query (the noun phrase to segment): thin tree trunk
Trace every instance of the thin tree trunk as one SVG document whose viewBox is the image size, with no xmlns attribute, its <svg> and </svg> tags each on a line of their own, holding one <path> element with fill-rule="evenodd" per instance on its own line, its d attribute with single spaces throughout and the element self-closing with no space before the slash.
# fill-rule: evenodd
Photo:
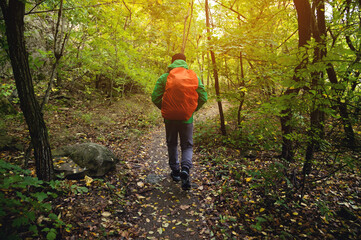
<svg viewBox="0 0 361 240">
<path fill-rule="evenodd" d="M 126 19 L 124 23 L 123 29 L 126 30 L 127 26 L 131 23 L 132 19 L 132 11 L 125 2 L 126 1 L 122 0 L 123 3 L 126 8 L 129 12 L 129 18 L 127 15 Z"/>
<path fill-rule="evenodd" d="M 197 55 L 197 59 L 199 67 L 200 75 L 201 82 L 204 84 L 204 55 L 202 52 L 202 60 L 200 60 L 199 55 Z"/>
<path fill-rule="evenodd" d="M 356 144 L 355 136 L 352 123 L 348 112 L 347 103 L 343 103 L 339 94 L 341 94 L 339 89 L 334 89 L 337 95 L 336 99 L 337 105 L 338 110 L 339 108 L 339 113 L 341 117 L 342 122 L 346 137 L 347 144 L 351 147 L 349 148 L 354 148 Z M 338 81 L 336 73 L 332 64 L 330 62 L 328 65 L 327 71 L 328 77 L 331 83 L 334 84 L 338 84 Z"/>
<path fill-rule="evenodd" d="M 207 86 L 210 86 L 210 63 L 209 65 L 210 61 L 209 53 L 207 50 Z"/>
<path fill-rule="evenodd" d="M 184 19 L 183 39 L 181 52 L 183 53 L 185 52 L 186 44 L 188 38 L 191 25 L 192 18 L 193 16 L 193 12 L 194 0 L 192 0 L 190 8 L 189 7 L 188 12 Z M 189 16 L 190 18 L 188 26 L 188 30 L 186 30 L 187 28 L 187 22 Z"/>
<path fill-rule="evenodd" d="M 311 74 L 312 77 L 311 88 L 315 93 L 313 105 L 310 116 L 310 122 L 309 141 L 306 150 L 305 162 L 304 165 L 303 170 L 305 174 L 309 174 L 312 168 L 312 161 L 315 150 L 316 152 L 320 147 L 320 142 L 324 137 L 324 113 L 321 109 L 320 99 L 318 98 L 322 97 L 323 79 L 323 72 L 316 71 Z M 314 50 L 313 64 L 315 64 L 323 59 L 327 55 L 326 48 L 326 44 L 324 40 L 326 36 L 326 32 L 325 17 L 324 10 L 325 8 L 323 0 L 314 0 L 315 5 L 317 14 L 313 17 L 314 21 L 311 22 L 313 31 L 313 35 L 316 41 L 317 45 Z"/>
<path fill-rule="evenodd" d="M 60 1 L 60 6 L 58 12 L 58 17 L 55 30 L 54 39 L 54 43 L 53 50 L 55 58 L 55 62 L 53 63 L 52 70 L 50 78 L 48 85 L 48 87 L 42 101 L 41 106 L 41 111 L 43 111 L 44 106 L 48 103 L 52 86 L 54 82 L 54 78 L 57 67 L 64 52 L 65 46 L 68 36 L 68 34 L 65 34 L 65 36 L 63 40 L 64 30 L 64 21 L 62 20 L 63 16 L 62 17 L 63 9 L 63 0 Z"/>
<path fill-rule="evenodd" d="M 221 128 L 222 135 L 226 135 L 226 131 L 225 124 L 223 109 L 222 103 L 220 95 L 220 89 L 219 85 L 218 72 L 216 62 L 215 55 L 212 49 L 210 49 L 211 58 L 212 62 L 213 74 L 215 82 L 215 87 L 217 102 L 220 116 Z M 209 15 L 209 9 L 208 0 L 206 0 L 205 3 L 206 20 L 207 32 L 207 36 L 209 43 L 211 39 Z"/>
<path fill-rule="evenodd" d="M 201 60 L 198 53 L 197 56 L 197 60 L 199 67 L 200 74 L 199 75 L 202 83 L 204 84 L 204 58 L 205 60 L 204 55 L 203 50 L 201 53 Z M 196 48 L 199 49 L 199 47 L 201 36 L 199 36 L 196 42 L 197 43 Z"/>
<path fill-rule="evenodd" d="M 311 8 L 308 0 L 294 0 L 298 16 L 299 40 L 299 47 L 304 47 L 311 38 Z M 292 109 L 290 106 L 281 111 L 281 116 L 282 140 L 282 152 L 281 157 L 289 161 L 293 161 L 294 153 L 294 148 L 292 139 L 290 137 L 293 131 L 293 128 L 291 124 L 292 116 Z M 303 69 L 306 66 L 308 59 L 307 55 L 303 55 L 301 63 L 295 68 L 295 73 L 292 79 L 296 82 L 300 82 L 302 80 L 297 75 L 298 71 Z M 284 95 L 298 94 L 299 90 L 298 88 L 294 89 L 289 88 L 285 91 Z"/>
<path fill-rule="evenodd" d="M 240 102 L 237 113 L 237 124 L 238 128 L 240 128 L 241 122 L 241 114 L 244 102 L 245 94 L 245 92 L 243 91 L 241 91 L 240 96 Z M 243 59 L 243 56 L 241 51 L 240 53 L 240 59 L 241 77 L 241 82 L 238 84 L 242 87 L 246 86 L 245 85 L 244 78 Z"/>
<path fill-rule="evenodd" d="M 6 0 L 0 0 L 0 4 L 5 21 L 7 41 L 8 41 L 10 57 L 20 101 L 20 105 L 30 132 L 31 140 L 34 147 L 34 151 L 36 166 L 36 173 L 39 179 L 48 181 L 53 179 L 54 174 L 52 158 L 47 130 L 39 104 L 36 100 L 29 65 L 28 58 L 25 46 L 24 33 L 24 24 L 25 2 L 18 0 L 10 0 L 8 4 Z"/>
</svg>

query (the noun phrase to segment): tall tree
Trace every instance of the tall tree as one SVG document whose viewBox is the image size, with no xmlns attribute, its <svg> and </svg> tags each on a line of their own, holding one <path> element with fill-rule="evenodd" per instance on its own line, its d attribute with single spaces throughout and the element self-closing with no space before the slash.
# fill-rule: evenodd
<svg viewBox="0 0 361 240">
<path fill-rule="evenodd" d="M 311 19 L 312 19 L 310 3 L 306 0 L 293 0 L 296 7 L 298 18 L 298 28 L 299 42 L 298 44 L 299 48 L 305 47 L 307 43 L 311 38 Z M 293 131 L 293 127 L 291 122 L 292 118 L 292 109 L 289 105 L 286 109 L 282 110 L 281 122 L 282 132 L 282 152 L 281 157 L 289 161 L 292 161 L 294 156 L 294 150 L 293 141 L 290 136 Z M 299 73 L 302 69 L 306 68 L 308 61 L 308 57 L 306 51 L 301 51 L 301 61 L 295 69 L 295 73 L 293 77 L 293 81 L 297 83 L 301 82 L 302 80 Z M 289 88 L 285 91 L 284 95 L 289 96 L 296 95 L 300 90 L 300 88 Z"/>
<path fill-rule="evenodd" d="M 214 80 L 215 80 L 215 88 L 216 94 L 220 117 L 222 135 L 226 135 L 225 121 L 220 93 L 220 92 L 218 73 L 216 61 L 215 54 L 211 46 L 209 50 L 210 51 L 212 64 Z M 207 32 L 207 36 L 209 44 L 210 44 L 211 39 L 210 20 L 210 16 L 209 18 L 210 11 L 209 7 L 208 0 L 206 0 L 205 3 L 206 23 Z"/>
<path fill-rule="evenodd" d="M 191 24 L 193 16 L 194 0 L 192 0 L 190 4 L 190 6 L 187 14 L 184 19 L 183 39 L 181 52 L 183 53 L 185 52 L 186 44 L 188 39 L 189 33 L 191 26 Z M 188 30 L 187 27 L 187 21 L 188 17 L 190 17 L 188 25 Z"/>
<path fill-rule="evenodd" d="M 352 121 L 349 112 L 348 108 L 349 104 L 349 99 L 345 99 L 343 96 L 345 93 L 347 84 L 351 84 L 351 91 L 355 91 L 358 84 L 356 80 L 351 80 L 350 76 L 361 60 L 361 45 L 359 44 L 359 49 L 354 45 L 357 45 L 357 36 L 354 43 L 351 38 L 352 29 L 352 25 L 356 26 L 355 32 L 360 32 L 360 24 L 352 23 L 352 11 L 356 12 L 356 21 L 360 21 L 359 14 L 359 10 L 361 6 L 361 2 L 352 2 L 352 0 L 345 1 L 345 7 L 341 11 L 345 11 L 346 28 L 347 30 L 344 36 L 347 45 L 351 51 L 355 56 L 353 61 L 351 63 L 347 68 L 341 79 L 338 79 L 338 76 L 333 64 L 330 61 L 327 65 L 327 72 L 329 79 L 332 84 L 332 89 L 336 96 L 336 105 L 339 111 L 343 125 L 344 131 L 345 132 L 347 145 L 351 148 L 355 148 L 356 144 L 355 133 L 354 133 Z M 358 79 L 360 71 L 356 71 L 354 79 Z M 333 41 L 337 41 L 335 37 L 333 37 Z"/>
<path fill-rule="evenodd" d="M 25 46 L 24 31 L 25 1 L 17 0 L 0 0 L 1 9 L 5 20 L 7 41 L 9 48 L 9 53 L 14 76 L 19 96 L 21 108 L 28 126 L 34 151 L 36 166 L 36 173 L 39 179 L 45 180 L 47 181 L 52 179 L 54 174 L 52 158 L 47 129 L 40 108 L 38 101 L 36 100 L 31 76 L 29 66 L 28 57 Z"/>
<path fill-rule="evenodd" d="M 65 37 L 64 34 L 64 28 L 65 22 L 63 16 L 63 0 L 60 0 L 60 6 L 58 12 L 58 16 L 55 28 L 54 37 L 53 53 L 54 53 L 55 60 L 52 66 L 51 75 L 49 80 L 48 87 L 45 94 L 42 102 L 40 108 L 41 106 L 41 111 L 43 111 L 44 106 L 48 103 L 50 95 L 51 90 L 53 85 L 55 73 L 60 60 L 64 53 L 66 43 L 68 39 L 68 33 L 65 33 Z"/>
<path fill-rule="evenodd" d="M 245 81 L 244 78 L 245 78 L 244 74 L 243 59 L 243 55 L 241 50 L 239 54 L 240 56 L 239 64 L 240 66 L 240 71 L 241 71 L 240 75 L 240 79 L 239 83 L 238 83 L 241 89 L 239 92 L 240 96 L 239 97 L 239 106 L 237 112 L 237 127 L 240 128 L 241 124 L 241 114 L 243 106 L 245 99 L 245 93 L 244 89 L 245 85 Z"/>
<path fill-rule="evenodd" d="M 317 69 L 311 73 L 311 82 L 310 87 L 313 92 L 313 101 L 311 109 L 310 118 L 309 140 L 307 146 L 304 166 L 303 170 L 305 174 L 311 172 L 313 154 L 319 148 L 320 142 L 324 137 L 324 113 L 321 109 L 322 95 L 322 90 L 324 86 L 323 81 L 323 73 L 322 69 Z M 312 34 L 315 40 L 316 44 L 313 53 L 313 59 L 312 64 L 316 64 L 322 61 L 326 54 L 326 39 L 325 8 L 324 0 L 313 0 L 313 9 L 317 10 L 312 12 L 312 19 L 310 27 L 312 30 Z"/>
</svg>

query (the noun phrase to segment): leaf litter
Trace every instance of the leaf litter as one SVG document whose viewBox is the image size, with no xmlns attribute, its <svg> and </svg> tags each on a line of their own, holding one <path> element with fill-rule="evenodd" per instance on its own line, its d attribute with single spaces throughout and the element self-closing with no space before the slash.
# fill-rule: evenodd
<svg viewBox="0 0 361 240">
<path fill-rule="evenodd" d="M 205 149 L 196 149 L 194 157 L 194 171 L 192 175 L 193 190 L 187 192 L 183 191 L 178 184 L 171 181 L 167 164 L 166 147 L 164 141 L 164 131 L 162 127 L 142 126 L 144 134 L 129 129 L 138 127 L 139 111 L 131 115 L 122 111 L 115 105 L 108 109 L 100 105 L 88 111 L 94 112 L 93 116 L 104 116 L 114 114 L 118 122 L 105 123 L 100 127 L 96 127 L 92 124 L 74 124 L 80 120 L 74 113 L 81 110 L 74 109 L 52 118 L 47 116 L 55 147 L 59 142 L 75 143 L 91 141 L 105 145 L 114 151 L 122 160 L 115 171 L 100 179 L 86 177 L 81 181 L 66 180 L 67 184 L 87 187 L 89 191 L 85 193 L 69 193 L 53 200 L 54 211 L 63 221 L 72 225 L 71 231 L 59 230 L 63 239 L 222 239 L 272 239 L 276 238 L 321 239 L 357 239 L 361 232 L 361 182 L 359 173 L 341 172 L 324 180 L 317 180 L 317 176 L 312 176 L 306 191 L 298 205 L 294 200 L 300 197 L 289 192 L 288 182 L 274 178 L 274 184 L 266 188 L 260 188 L 264 182 L 262 171 L 275 164 L 277 157 L 260 152 L 251 158 L 241 157 L 238 150 L 216 147 Z M 22 158 L 12 152 L 2 152 L 1 157 L 7 161 L 18 160 Z M 26 127 L 16 126 L 16 133 L 27 142 Z M 68 135 L 60 134 L 64 128 L 69 129 Z"/>
</svg>

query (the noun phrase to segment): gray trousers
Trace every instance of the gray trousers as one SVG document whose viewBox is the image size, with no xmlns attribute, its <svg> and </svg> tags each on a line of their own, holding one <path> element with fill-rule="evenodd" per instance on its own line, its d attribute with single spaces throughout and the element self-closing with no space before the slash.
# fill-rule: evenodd
<svg viewBox="0 0 361 240">
<path fill-rule="evenodd" d="M 188 123 L 171 122 L 165 123 L 166 133 L 166 140 L 168 149 L 169 165 L 172 171 L 177 171 L 181 168 L 186 168 L 191 169 L 193 164 L 192 165 L 193 145 L 193 123 Z M 179 135 L 181 150 L 181 164 L 179 164 L 178 155 L 178 137 Z"/>
</svg>

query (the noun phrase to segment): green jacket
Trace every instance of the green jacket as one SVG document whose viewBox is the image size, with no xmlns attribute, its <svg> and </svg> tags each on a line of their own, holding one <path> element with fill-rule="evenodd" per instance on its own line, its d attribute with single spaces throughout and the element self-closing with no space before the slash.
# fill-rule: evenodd
<svg viewBox="0 0 361 240">
<path fill-rule="evenodd" d="M 162 105 L 162 100 L 165 89 L 166 84 L 168 75 L 171 70 L 178 67 L 182 67 L 188 69 L 188 67 L 187 63 L 183 60 L 175 60 L 172 64 L 168 66 L 169 71 L 161 76 L 159 78 L 156 83 L 155 87 L 152 94 L 152 101 L 160 110 Z M 207 92 L 206 92 L 203 84 L 199 78 L 198 79 L 199 83 L 196 91 L 198 94 L 198 105 L 196 109 L 197 112 L 203 105 L 203 104 L 207 102 Z M 175 122 L 188 123 L 192 123 L 193 121 L 193 114 L 192 116 L 189 120 L 183 121 L 177 121 Z M 174 120 L 169 120 L 165 119 L 165 123 L 166 122 L 176 121 Z"/>
</svg>

